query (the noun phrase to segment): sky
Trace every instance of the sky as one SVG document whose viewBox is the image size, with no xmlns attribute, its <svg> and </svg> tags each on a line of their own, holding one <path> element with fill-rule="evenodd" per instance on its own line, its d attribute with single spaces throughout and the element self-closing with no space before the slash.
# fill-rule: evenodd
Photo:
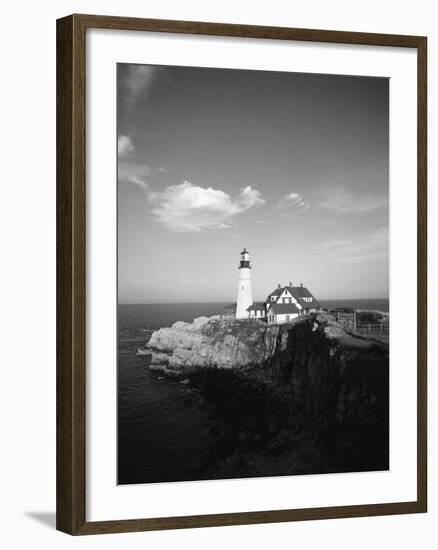
<svg viewBox="0 0 438 550">
<path fill-rule="evenodd" d="M 389 294 L 389 79 L 383 78 L 240 70 L 119 64 L 117 70 L 118 174 L 118 303 L 229 302 L 236 301 L 239 255 L 244 246 L 251 253 L 254 300 L 263 300 L 279 284 L 304 283 L 317 299 L 386 298 Z"/>
</svg>

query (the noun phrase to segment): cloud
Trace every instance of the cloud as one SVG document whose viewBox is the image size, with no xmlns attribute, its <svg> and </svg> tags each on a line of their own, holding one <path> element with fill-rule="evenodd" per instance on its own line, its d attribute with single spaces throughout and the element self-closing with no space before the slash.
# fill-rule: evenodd
<svg viewBox="0 0 438 550">
<path fill-rule="evenodd" d="M 149 177 L 162 175 L 168 172 L 164 167 L 152 168 L 144 164 L 133 162 L 136 148 L 131 138 L 125 135 L 118 135 L 118 181 L 121 182 L 134 184 L 145 190 L 149 188 L 148 182 L 146 181 Z"/>
<path fill-rule="evenodd" d="M 147 97 L 157 77 L 161 71 L 159 67 L 144 65 L 132 65 L 123 65 L 120 75 L 120 86 L 124 93 L 122 97 L 128 105 L 132 106 L 140 97 Z"/>
<path fill-rule="evenodd" d="M 295 192 L 292 192 L 285 195 L 275 204 L 270 206 L 262 215 L 253 216 L 253 222 L 257 224 L 267 224 L 279 219 L 289 219 L 296 214 L 302 213 L 306 211 L 311 207 L 311 203 L 303 198 L 301 195 Z"/>
<path fill-rule="evenodd" d="M 162 176 L 168 172 L 164 167 L 154 168 L 144 164 L 140 164 L 129 160 L 135 154 L 135 147 L 131 139 L 127 136 L 122 135 L 118 137 L 118 181 L 125 183 L 134 184 L 145 190 L 149 189 L 148 180 L 149 178 Z"/>
<path fill-rule="evenodd" d="M 135 151 L 135 147 L 133 143 L 131 138 L 129 136 L 121 135 L 119 136 L 118 137 L 118 155 L 119 159 L 124 158 L 126 158 L 132 155 Z"/>
<path fill-rule="evenodd" d="M 254 189 L 249 185 L 241 189 L 239 196 L 239 202 L 237 206 L 242 211 L 246 210 L 255 206 L 263 205 L 266 201 L 262 198 L 261 193 L 257 190 Z"/>
<path fill-rule="evenodd" d="M 376 261 L 389 258 L 389 229 L 384 227 L 352 237 L 332 239 L 321 243 L 318 248 L 328 261 L 339 263 L 363 263 Z"/>
<path fill-rule="evenodd" d="M 149 186 L 146 180 L 153 174 L 153 170 L 147 166 L 129 162 L 118 162 L 118 181 L 125 183 L 134 184 L 145 190 L 149 189 Z"/>
<path fill-rule="evenodd" d="M 334 187 L 324 193 L 324 199 L 318 203 L 320 207 L 338 214 L 361 213 L 370 212 L 388 205 L 388 195 L 368 194 L 357 196 L 353 195 L 353 193 L 346 191 L 343 187 L 339 186 L 340 187 Z"/>
<path fill-rule="evenodd" d="M 278 205 L 278 208 L 284 210 L 295 210 L 304 211 L 308 210 L 311 206 L 310 202 L 306 200 L 299 194 L 295 192 L 288 193 L 290 194 L 285 195 Z"/>
<path fill-rule="evenodd" d="M 167 187 L 164 192 L 149 192 L 149 199 L 153 206 L 152 213 L 156 221 L 171 231 L 178 232 L 197 232 L 209 229 L 225 229 L 231 227 L 232 218 L 237 215 L 254 207 L 262 205 L 265 201 L 261 196 L 260 192 L 249 186 L 244 187 L 240 192 L 237 199 L 233 200 L 228 194 L 221 190 L 217 190 L 210 187 L 206 188 L 194 185 L 186 180 L 180 184 Z"/>
</svg>

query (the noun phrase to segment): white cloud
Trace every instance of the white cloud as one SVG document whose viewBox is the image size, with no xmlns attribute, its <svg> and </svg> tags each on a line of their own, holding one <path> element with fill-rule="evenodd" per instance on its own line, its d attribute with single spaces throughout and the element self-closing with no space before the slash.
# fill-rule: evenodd
<svg viewBox="0 0 438 550">
<path fill-rule="evenodd" d="M 306 200 L 299 194 L 295 192 L 291 192 L 283 197 L 278 206 L 278 208 L 285 210 L 295 210 L 304 211 L 308 210 L 311 206 L 310 202 Z"/>
<path fill-rule="evenodd" d="M 338 214 L 361 213 L 370 212 L 388 205 L 388 195 L 370 194 L 356 196 L 339 185 L 338 187 L 334 187 L 324 193 L 323 199 L 319 204 L 320 207 Z"/>
<path fill-rule="evenodd" d="M 149 188 L 148 184 L 146 180 L 152 174 L 152 170 L 148 166 L 144 165 L 140 165 L 135 163 L 125 162 L 119 162 L 118 167 L 118 178 L 119 182 L 134 184 L 145 190 Z"/>
<path fill-rule="evenodd" d="M 311 203 L 303 198 L 301 195 L 295 192 L 290 192 L 282 197 L 275 205 L 273 205 L 265 212 L 261 215 L 254 216 L 253 222 L 259 224 L 264 224 L 271 223 L 276 219 L 290 219 L 297 214 L 303 213 L 311 207 Z"/>
<path fill-rule="evenodd" d="M 152 212 L 156 220 L 171 231 L 180 232 L 196 232 L 207 229 L 224 229 L 229 228 L 233 217 L 247 210 L 260 205 L 265 202 L 260 193 L 249 185 L 241 190 L 236 200 L 232 199 L 228 194 L 221 190 L 217 190 L 210 187 L 206 188 L 194 185 L 186 180 L 180 184 L 167 187 L 163 192 L 149 193 L 149 199 L 154 206 Z"/>
<path fill-rule="evenodd" d="M 363 263 L 381 260 L 389 257 L 389 231 L 387 227 L 383 227 L 354 237 L 332 239 L 321 243 L 319 247 L 320 252 L 325 256 L 328 261 L 339 263 Z"/>
<path fill-rule="evenodd" d="M 140 96 L 146 97 L 159 73 L 160 69 L 159 67 L 144 65 L 130 65 L 124 68 L 121 79 L 121 85 L 125 92 L 124 98 L 128 104 L 134 104 Z"/>
<path fill-rule="evenodd" d="M 240 211 L 246 210 L 255 206 L 261 205 L 265 203 L 265 201 L 262 197 L 260 192 L 254 189 L 249 185 L 241 189 L 239 196 L 239 202 L 237 206 L 240 208 Z"/>
<path fill-rule="evenodd" d="M 119 159 L 123 158 L 127 158 L 135 152 L 135 147 L 133 143 L 131 138 L 129 136 L 121 135 L 119 136 L 118 137 L 118 155 Z"/>
<path fill-rule="evenodd" d="M 118 137 L 118 160 L 118 178 L 119 182 L 130 183 L 134 184 L 145 190 L 149 189 L 148 179 L 154 177 L 160 177 L 167 173 L 167 170 L 163 167 L 153 168 L 147 165 L 128 160 L 135 155 L 135 147 L 130 137 L 122 135 Z"/>
</svg>

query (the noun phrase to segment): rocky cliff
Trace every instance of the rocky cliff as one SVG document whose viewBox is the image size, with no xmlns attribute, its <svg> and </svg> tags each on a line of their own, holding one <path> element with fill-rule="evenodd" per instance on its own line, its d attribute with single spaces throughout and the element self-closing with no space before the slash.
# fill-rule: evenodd
<svg viewBox="0 0 438 550">
<path fill-rule="evenodd" d="M 277 325 L 269 325 L 259 320 L 245 321 L 217 316 L 196 318 L 192 323 L 176 322 L 170 327 L 165 327 L 153 332 L 145 347 L 138 350 L 138 355 L 151 355 L 151 368 L 160 369 L 176 374 L 197 367 L 210 367 L 239 369 L 249 367 L 267 365 L 273 359 L 287 358 L 302 361 L 304 356 L 310 363 L 321 360 L 322 347 L 330 358 L 340 347 L 359 350 L 363 353 L 379 344 L 373 340 L 350 334 L 330 315 L 322 313 L 296 319 L 289 324 Z"/>
<path fill-rule="evenodd" d="M 315 426 L 319 445 L 331 459 L 334 471 L 385 469 L 389 467 L 389 345 L 379 341 L 346 333 L 328 316 L 323 315 L 311 320 L 296 324 L 288 333 L 288 338 L 284 349 L 273 357 L 268 368 L 270 378 L 279 386 L 288 386 L 291 392 L 293 407 L 304 414 L 308 422 Z"/>
<path fill-rule="evenodd" d="M 262 365 L 286 345 L 287 333 L 281 326 L 271 325 L 257 321 L 237 321 L 233 319 L 223 319 L 218 317 L 202 317 L 195 319 L 192 323 L 178 322 L 167 328 L 163 328 L 153 332 L 149 341 L 143 349 L 139 350 L 139 354 L 151 353 L 151 368 L 161 369 L 170 374 L 186 371 L 196 367 L 238 368 Z"/>
<path fill-rule="evenodd" d="M 196 319 L 193 323 L 178 322 L 171 327 L 155 331 L 141 354 L 151 354 L 151 369 L 161 369 L 170 374 L 184 374 L 185 390 L 185 402 L 209 407 L 213 415 L 211 463 L 205 466 L 205 477 L 230 477 L 347 471 L 379 470 L 388 468 L 389 446 L 389 344 L 347 333 L 329 314 L 315 314 L 284 325 L 267 325 L 258 321 L 239 321 L 217 317 Z"/>
</svg>

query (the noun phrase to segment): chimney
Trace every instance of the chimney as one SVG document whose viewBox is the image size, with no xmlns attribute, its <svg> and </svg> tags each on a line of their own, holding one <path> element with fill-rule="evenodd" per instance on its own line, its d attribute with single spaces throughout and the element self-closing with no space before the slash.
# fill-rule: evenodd
<svg viewBox="0 0 438 550">
<path fill-rule="evenodd" d="M 278 289 L 282 288 L 281 287 L 281 284 L 278 284 Z"/>
<path fill-rule="evenodd" d="M 300 286 L 303 287 L 303 283 L 301 281 Z"/>
<path fill-rule="evenodd" d="M 289 282 L 289 286 L 292 287 L 293 287 L 293 283 L 291 282 Z"/>
</svg>

